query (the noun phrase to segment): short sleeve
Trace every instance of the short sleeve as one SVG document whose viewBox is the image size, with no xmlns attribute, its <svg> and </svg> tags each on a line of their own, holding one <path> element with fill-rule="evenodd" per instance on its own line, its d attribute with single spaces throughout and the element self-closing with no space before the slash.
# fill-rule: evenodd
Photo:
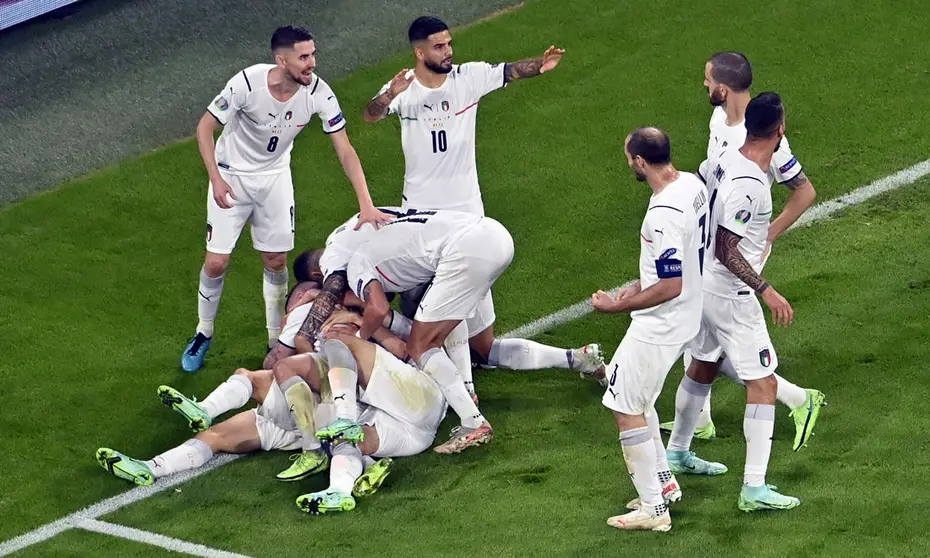
<svg viewBox="0 0 930 558">
<path fill-rule="evenodd" d="M 659 279 L 682 277 L 682 268 L 683 252 L 685 248 L 685 238 L 684 215 L 677 209 L 667 206 L 657 206 L 649 209 L 647 226 L 657 233 L 653 236 L 653 246 L 657 275 Z"/>
<path fill-rule="evenodd" d="M 759 196 L 751 197 L 748 189 L 742 184 L 748 181 L 757 181 L 753 178 L 745 177 L 733 179 L 733 185 L 723 202 L 723 207 L 718 224 L 742 238 L 746 236 L 748 226 L 753 216 L 757 212 Z"/>
<path fill-rule="evenodd" d="M 251 91 L 251 86 L 244 70 L 229 80 L 224 89 L 216 96 L 211 104 L 207 107 L 207 111 L 216 118 L 218 122 L 225 126 L 230 116 L 245 106 L 248 96 Z"/>
<path fill-rule="evenodd" d="M 325 81 L 317 76 L 317 83 L 312 90 L 312 95 L 314 99 L 316 115 L 318 114 L 322 122 L 323 131 L 328 134 L 336 133 L 342 130 L 346 127 L 346 121 L 337 98 L 332 90 Z"/>
<path fill-rule="evenodd" d="M 367 302 L 364 294 L 365 288 L 370 282 L 379 280 L 375 267 L 371 262 L 367 255 L 361 252 L 356 252 L 349 260 L 347 267 L 347 274 L 349 286 L 360 299 Z"/>
<path fill-rule="evenodd" d="M 778 150 L 774 152 L 770 169 L 770 172 L 775 181 L 782 184 L 796 177 L 802 170 L 802 166 L 798 160 L 792 153 L 787 138 L 783 136 L 779 145 Z"/>
<path fill-rule="evenodd" d="M 311 302 L 297 307 L 287 314 L 285 324 L 278 337 L 278 342 L 287 347 L 295 349 L 296 337 L 305 320 L 309 314 L 312 304 Z"/>
<path fill-rule="evenodd" d="M 505 86 L 504 79 L 504 74 L 505 64 L 491 64 L 484 62 L 469 62 L 458 66 L 455 71 L 459 74 L 459 79 L 464 79 L 475 100 L 493 91 Z"/>
</svg>

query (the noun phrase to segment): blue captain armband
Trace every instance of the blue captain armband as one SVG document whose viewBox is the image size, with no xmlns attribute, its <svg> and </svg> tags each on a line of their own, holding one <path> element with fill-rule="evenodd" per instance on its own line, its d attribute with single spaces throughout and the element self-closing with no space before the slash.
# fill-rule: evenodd
<svg viewBox="0 0 930 558">
<path fill-rule="evenodd" d="M 656 266 L 657 274 L 659 279 L 674 278 L 678 278 L 682 277 L 682 263 L 680 259 L 664 258 L 656 260 Z"/>
</svg>

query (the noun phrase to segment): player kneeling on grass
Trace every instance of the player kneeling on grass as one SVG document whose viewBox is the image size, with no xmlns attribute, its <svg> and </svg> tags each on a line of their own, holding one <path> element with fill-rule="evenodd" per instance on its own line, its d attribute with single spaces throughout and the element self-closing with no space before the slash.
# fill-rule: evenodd
<svg viewBox="0 0 930 558">
<path fill-rule="evenodd" d="M 329 328 L 321 348 L 329 366 L 328 377 L 336 418 L 315 433 L 317 438 L 330 445 L 332 460 L 330 471 L 330 485 L 326 490 L 302 495 L 297 500 L 297 505 L 305 512 L 313 514 L 352 510 L 355 506 L 354 494 L 364 494 L 368 483 L 381 479 L 363 474 L 362 456 L 371 456 L 384 458 L 409 456 L 423 452 L 431 446 L 446 411 L 446 403 L 438 384 L 423 372 L 399 359 L 381 346 Z M 306 380 L 315 390 L 322 380 L 311 373 Z"/>
<path fill-rule="evenodd" d="M 591 297 L 595 310 L 608 313 L 631 312 L 631 324 L 608 366 L 609 384 L 601 402 L 612 411 L 619 430 L 622 453 L 639 498 L 627 505 L 635 511 L 607 519 L 608 525 L 621 529 L 667 531 L 672 528 L 667 503 L 681 498 L 681 491 L 667 464 L 654 405 L 668 373 L 699 329 L 701 317 L 701 276 L 708 202 L 704 186 L 696 176 L 678 171 L 671 163 L 669 136 L 655 128 L 640 128 L 627 137 L 625 148 L 628 163 L 639 181 L 647 182 L 653 191 L 641 229 L 640 281 L 619 291 L 615 298 L 600 290 Z"/>
</svg>

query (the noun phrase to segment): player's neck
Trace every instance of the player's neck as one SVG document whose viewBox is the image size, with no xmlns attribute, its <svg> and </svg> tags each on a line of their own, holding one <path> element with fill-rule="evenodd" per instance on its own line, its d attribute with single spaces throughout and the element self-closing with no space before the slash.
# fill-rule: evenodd
<svg viewBox="0 0 930 558">
<path fill-rule="evenodd" d="M 747 139 L 739 151 L 746 158 L 754 162 L 764 172 L 768 170 L 770 166 L 774 151 L 774 147 L 769 140 L 758 140 L 746 137 Z"/>
<path fill-rule="evenodd" d="M 434 72 L 425 66 L 422 62 L 418 62 L 414 70 L 414 74 L 418 82 L 425 87 L 431 89 L 436 89 L 442 86 L 448 77 L 448 74 L 441 74 Z"/>
<path fill-rule="evenodd" d="M 647 177 L 647 182 L 650 186 L 653 192 L 653 195 L 656 195 L 663 191 L 667 186 L 675 181 L 680 177 L 680 172 L 672 165 L 670 164 L 655 171 L 651 176 Z"/>
<path fill-rule="evenodd" d="M 301 85 L 286 75 L 285 71 L 279 67 L 275 67 L 270 70 L 267 77 L 268 85 L 270 91 L 275 98 L 282 102 L 287 100 L 295 94 L 300 89 Z"/>
<path fill-rule="evenodd" d="M 751 99 L 749 91 L 741 93 L 730 93 L 724 106 L 727 117 L 726 122 L 726 126 L 736 126 L 745 120 L 745 115 L 746 109 Z"/>
</svg>

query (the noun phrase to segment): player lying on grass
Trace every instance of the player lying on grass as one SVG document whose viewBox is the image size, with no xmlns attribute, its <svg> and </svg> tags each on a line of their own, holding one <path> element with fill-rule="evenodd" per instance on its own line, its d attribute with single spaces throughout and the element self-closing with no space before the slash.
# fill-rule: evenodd
<svg viewBox="0 0 930 558">
<path fill-rule="evenodd" d="M 329 445 L 332 458 L 330 470 L 330 486 L 325 490 L 300 496 L 297 500 L 298 506 L 307 513 L 316 514 L 355 509 L 354 494 L 365 493 L 357 487 L 360 482 L 366 488 L 372 481 L 380 482 L 378 477 L 363 474 L 363 456 L 386 457 L 402 457 L 421 453 L 431 446 L 446 411 L 446 403 L 439 386 L 433 379 L 415 367 L 402 361 L 381 346 L 344 332 L 353 330 L 338 327 L 348 325 L 358 327 L 362 321 L 348 312 L 339 312 L 328 322 L 321 348 L 329 370 L 322 370 L 308 354 L 299 355 L 280 361 L 279 366 L 288 366 L 295 375 L 289 382 L 299 381 L 310 390 L 324 390 L 328 378 L 336 417 L 316 432 L 316 437 Z"/>
</svg>

